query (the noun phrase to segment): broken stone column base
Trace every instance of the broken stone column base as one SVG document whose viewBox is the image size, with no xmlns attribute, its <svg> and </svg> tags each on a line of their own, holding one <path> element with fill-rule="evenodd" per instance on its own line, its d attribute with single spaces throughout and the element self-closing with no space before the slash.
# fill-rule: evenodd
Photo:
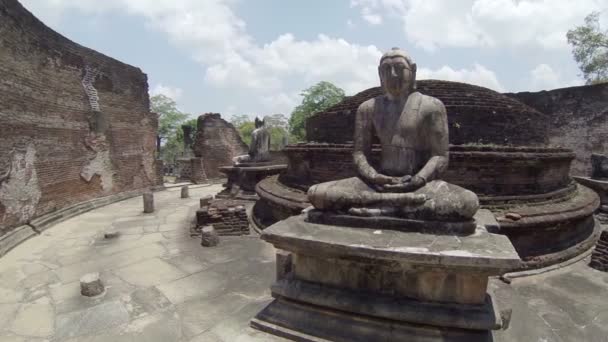
<svg viewBox="0 0 608 342">
<path fill-rule="evenodd" d="M 219 243 L 219 237 L 215 230 L 213 226 L 206 226 L 201 228 L 201 245 L 205 247 L 210 247 L 217 246 Z"/>
<path fill-rule="evenodd" d="M 99 273 L 90 273 L 81 277 L 80 279 L 81 295 L 88 297 L 93 297 L 98 296 L 104 293 L 105 289 L 104 285 L 101 281 Z"/>
<path fill-rule="evenodd" d="M 154 211 L 154 196 L 152 192 L 147 192 L 142 195 L 143 201 L 143 208 L 144 206 L 143 212 L 146 213 L 153 213 Z"/>
<path fill-rule="evenodd" d="M 251 321 L 251 327 L 273 334 L 302 341 L 377 341 L 492 341 L 492 331 L 506 328 L 510 319 L 510 308 L 499 307 L 488 288 L 489 278 L 519 267 L 521 261 L 507 237 L 489 233 L 481 226 L 471 235 L 459 236 L 335 226 L 307 222 L 302 214 L 279 222 L 263 231 L 262 238 L 280 249 L 292 254 L 290 267 L 281 267 L 291 272 L 281 277 L 270 287 L 274 300 Z M 288 261 L 283 254 L 277 254 L 279 264 Z"/>
</svg>

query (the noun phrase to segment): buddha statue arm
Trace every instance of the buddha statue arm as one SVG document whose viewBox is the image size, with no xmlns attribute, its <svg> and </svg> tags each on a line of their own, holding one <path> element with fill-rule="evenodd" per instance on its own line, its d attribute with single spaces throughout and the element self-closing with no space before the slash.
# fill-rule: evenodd
<svg viewBox="0 0 608 342">
<path fill-rule="evenodd" d="M 431 157 L 420 171 L 413 177 L 418 177 L 424 179 L 425 183 L 439 178 L 442 172 L 447 168 L 449 159 L 448 154 L 449 147 L 448 138 L 449 134 L 448 127 L 446 110 L 444 106 L 439 100 L 433 99 L 430 106 L 430 110 L 427 117 L 430 121 L 428 125 L 429 133 L 427 137 L 431 152 Z"/>
<path fill-rule="evenodd" d="M 369 164 L 369 158 L 371 154 L 372 127 L 371 110 L 372 106 L 369 101 L 362 104 L 357 110 L 355 122 L 354 145 L 353 158 L 355 166 L 359 176 L 370 183 L 380 185 L 394 182 L 392 177 L 386 176 L 378 173 L 376 169 Z"/>
</svg>

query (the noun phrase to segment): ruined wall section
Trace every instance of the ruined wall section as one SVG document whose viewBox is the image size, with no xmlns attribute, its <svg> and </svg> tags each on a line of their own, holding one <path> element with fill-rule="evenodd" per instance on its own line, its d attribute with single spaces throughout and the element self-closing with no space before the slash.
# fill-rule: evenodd
<svg viewBox="0 0 608 342">
<path fill-rule="evenodd" d="M 221 118 L 221 115 L 217 113 L 207 113 L 198 117 L 197 128 L 193 150 L 196 157 L 202 158 L 205 173 L 207 178 L 212 179 L 225 177 L 225 175 L 219 172 L 219 167 L 233 165 L 232 158 L 239 155 L 247 154 L 248 148 L 233 125 Z"/>
<path fill-rule="evenodd" d="M 608 154 L 608 83 L 595 85 L 573 87 L 537 92 L 525 92 L 505 94 L 516 99 L 541 112 L 548 114 L 549 140 L 550 145 L 566 147 L 575 151 L 576 157 L 571 169 L 572 174 L 586 176 L 590 174 L 591 167 L 590 158 L 592 153 Z"/>
<path fill-rule="evenodd" d="M 99 197 L 148 187 L 158 182 L 155 164 L 155 140 L 158 123 L 157 117 L 149 112 L 147 77 L 142 71 L 72 42 L 44 25 L 15 0 L 0 0 L 0 237 L 12 227 L 26 223 L 33 218 L 73 204 Z"/>
</svg>

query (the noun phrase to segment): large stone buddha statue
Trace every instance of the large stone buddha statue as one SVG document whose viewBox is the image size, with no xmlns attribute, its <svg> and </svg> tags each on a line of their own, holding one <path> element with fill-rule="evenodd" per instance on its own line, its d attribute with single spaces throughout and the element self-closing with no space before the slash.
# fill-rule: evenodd
<svg viewBox="0 0 608 342">
<path fill-rule="evenodd" d="M 416 64 L 400 49 L 394 48 L 381 57 L 378 69 L 384 94 L 361 104 L 356 115 L 353 156 L 358 176 L 351 178 L 318 184 L 308 190 L 308 199 L 316 209 L 354 216 L 388 216 L 416 220 L 447 221 L 470 221 L 480 205 L 477 196 L 472 192 L 439 179 L 448 165 L 448 127 L 446 109 L 440 100 L 416 92 Z M 377 169 L 370 164 L 372 138 L 374 134 L 378 137 L 381 147 L 381 158 Z"/>
</svg>

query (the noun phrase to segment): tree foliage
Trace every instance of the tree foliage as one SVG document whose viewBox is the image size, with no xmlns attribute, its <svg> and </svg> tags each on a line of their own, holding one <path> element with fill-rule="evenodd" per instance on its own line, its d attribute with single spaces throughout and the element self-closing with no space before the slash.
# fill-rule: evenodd
<svg viewBox="0 0 608 342">
<path fill-rule="evenodd" d="M 294 109 L 289 120 L 289 131 L 292 137 L 297 141 L 301 141 L 305 139 L 305 120 L 315 113 L 322 111 L 342 101 L 345 95 L 344 91 L 331 83 L 330 82 L 322 81 L 309 88 L 305 89 L 301 94 L 303 96 L 302 103 Z"/>
<path fill-rule="evenodd" d="M 608 31 L 602 31 L 599 22 L 599 12 L 594 12 L 585 17 L 585 24 L 568 31 L 567 34 L 568 43 L 572 45 L 574 58 L 582 72 L 588 84 L 592 84 L 608 82 Z"/>
<path fill-rule="evenodd" d="M 164 95 L 161 94 L 150 97 L 150 103 L 151 111 L 159 115 L 159 122 L 158 135 L 161 140 L 162 147 L 161 148 L 160 158 L 167 162 L 173 162 L 178 155 L 183 151 L 183 133 L 181 126 L 188 117 L 188 114 L 182 112 L 178 109 L 175 101 Z M 194 123 L 194 130 L 196 126 L 196 119 L 186 122 L 190 124 Z"/>
</svg>

